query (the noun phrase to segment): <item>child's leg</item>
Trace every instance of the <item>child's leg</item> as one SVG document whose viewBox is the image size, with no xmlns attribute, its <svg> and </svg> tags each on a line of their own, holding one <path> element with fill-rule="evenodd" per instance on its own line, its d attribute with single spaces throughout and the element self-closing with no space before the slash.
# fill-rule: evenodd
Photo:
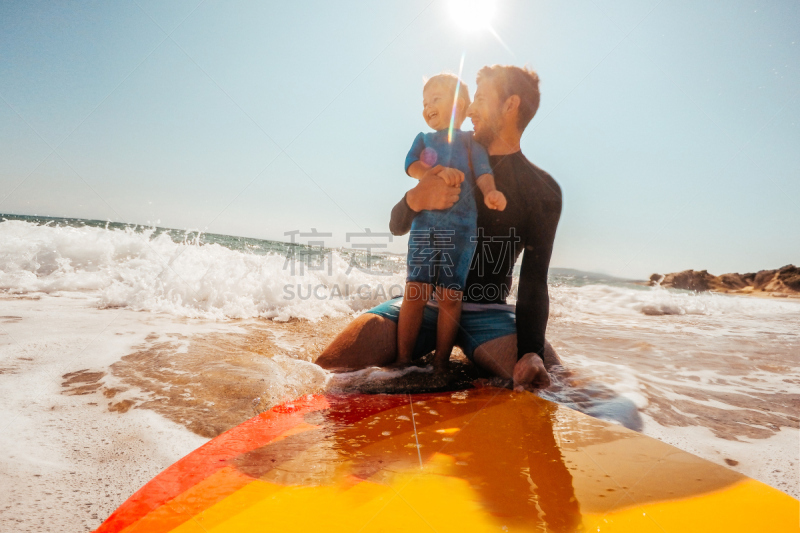
<svg viewBox="0 0 800 533">
<path fill-rule="evenodd" d="M 434 360 L 434 367 L 436 371 L 441 372 L 446 370 L 449 365 L 449 360 L 455 341 L 459 326 L 461 311 L 461 305 L 463 292 L 451 289 L 447 289 L 442 287 L 436 287 L 436 295 L 439 306 L 439 312 L 437 324 L 437 331 L 436 350 Z"/>
<path fill-rule="evenodd" d="M 407 282 L 398 320 L 397 333 L 397 342 L 398 356 L 393 366 L 407 366 L 411 361 L 423 318 L 424 309 L 431 295 L 432 285 L 418 282 Z"/>
</svg>

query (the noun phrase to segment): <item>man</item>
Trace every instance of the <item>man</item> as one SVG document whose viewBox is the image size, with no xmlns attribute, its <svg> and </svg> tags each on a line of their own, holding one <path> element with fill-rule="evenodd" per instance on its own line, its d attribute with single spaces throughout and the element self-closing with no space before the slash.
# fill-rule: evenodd
<svg viewBox="0 0 800 533">
<path fill-rule="evenodd" d="M 529 162 L 520 151 L 520 137 L 538 109 L 540 98 L 538 74 L 529 69 L 497 65 L 479 70 L 475 97 L 467 112 L 473 123 L 476 140 L 487 148 L 497 187 L 508 201 L 505 211 L 490 210 L 484 204 L 480 190 L 474 190 L 478 209 L 477 244 L 465 290 L 457 344 L 474 363 L 497 376 L 513 380 L 515 389 L 546 387 L 551 383 L 546 368 L 561 362 L 544 338 L 549 311 L 547 273 L 562 203 L 561 190 L 549 174 Z M 328 369 L 354 369 L 392 364 L 396 356 L 396 326 L 400 306 L 399 299 L 378 306 L 351 322 L 320 355 L 316 363 Z M 393 209 L 389 229 L 396 235 L 407 233 L 416 214 L 424 210 L 450 208 L 458 198 L 461 186 L 449 186 L 436 175 L 442 167 L 433 167 Z M 422 356 L 433 349 L 438 308 L 428 305 L 414 353 Z M 511 288 L 514 264 L 521 253 L 522 257 L 516 307 L 505 302 Z"/>
</svg>

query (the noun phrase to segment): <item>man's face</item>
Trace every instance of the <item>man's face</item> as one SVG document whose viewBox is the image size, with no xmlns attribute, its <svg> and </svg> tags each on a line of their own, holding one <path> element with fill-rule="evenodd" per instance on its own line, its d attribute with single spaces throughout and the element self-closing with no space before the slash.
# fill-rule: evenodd
<svg viewBox="0 0 800 533">
<path fill-rule="evenodd" d="M 467 115 L 473 123 L 475 140 L 487 147 L 497 136 L 502 127 L 501 107 L 502 105 L 498 94 L 491 81 L 486 80 L 478 84 L 473 103 L 469 107 L 467 111 Z"/>
</svg>

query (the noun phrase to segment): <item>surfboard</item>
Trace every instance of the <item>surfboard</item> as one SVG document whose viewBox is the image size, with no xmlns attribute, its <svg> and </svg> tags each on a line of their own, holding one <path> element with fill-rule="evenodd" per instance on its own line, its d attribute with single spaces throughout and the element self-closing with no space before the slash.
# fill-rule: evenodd
<svg viewBox="0 0 800 533">
<path fill-rule="evenodd" d="M 641 434 L 558 405 L 530 393 L 494 388 L 482 388 L 455 392 L 405 395 L 308 395 L 273 408 L 216 437 L 162 472 L 127 500 L 95 531 L 99 533 L 120 532 L 176 533 L 291 532 L 485 531 L 618 532 L 800 532 L 800 502 L 781 491 Z"/>
</svg>

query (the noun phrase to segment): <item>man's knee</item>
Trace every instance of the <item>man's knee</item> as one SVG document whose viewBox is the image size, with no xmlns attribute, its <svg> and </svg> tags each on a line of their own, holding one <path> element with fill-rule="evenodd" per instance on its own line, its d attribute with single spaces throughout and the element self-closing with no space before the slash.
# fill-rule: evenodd
<svg viewBox="0 0 800 533">
<path fill-rule="evenodd" d="M 475 350 L 473 358 L 478 365 L 501 377 L 510 378 L 513 374 L 513 368 L 519 358 L 517 352 L 517 334 L 513 334 L 497 338 L 482 344 Z M 554 349 L 549 342 L 545 341 L 543 361 L 546 369 L 550 369 L 553 365 L 562 365 L 562 362 Z"/>
<path fill-rule="evenodd" d="M 511 379 L 513 375 L 513 369 L 517 360 L 516 353 L 516 334 L 493 339 L 478 346 L 473 353 L 473 360 L 480 367 L 499 377 L 507 379 Z"/>
<path fill-rule="evenodd" d="M 357 369 L 369 366 L 383 366 L 392 363 L 396 356 L 396 323 L 388 318 L 370 313 L 365 313 L 355 319 L 328 344 L 315 362 L 322 367 L 328 369 Z"/>
<path fill-rule="evenodd" d="M 557 353 L 549 342 L 550 341 L 545 340 L 543 360 L 545 368 L 549 370 L 552 366 L 557 365 L 563 366 L 563 363 Z"/>
</svg>

